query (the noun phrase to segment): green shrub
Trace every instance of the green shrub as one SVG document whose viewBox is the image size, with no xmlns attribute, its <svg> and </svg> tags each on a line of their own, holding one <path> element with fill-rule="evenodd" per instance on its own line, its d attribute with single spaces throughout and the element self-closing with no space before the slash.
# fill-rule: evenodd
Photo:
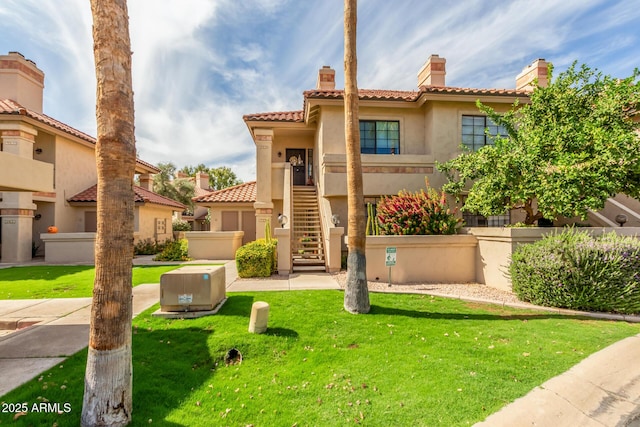
<svg viewBox="0 0 640 427">
<path fill-rule="evenodd" d="M 235 257 L 238 276 L 242 278 L 255 277 L 270 277 L 277 267 L 276 254 L 276 248 L 277 240 L 271 240 L 259 239 L 240 247 L 236 252 Z"/>
<path fill-rule="evenodd" d="M 548 236 L 535 243 L 519 246 L 512 256 L 512 261 L 509 269 L 514 293 L 522 300 L 539 305 L 567 308 L 579 310 L 622 313 L 626 314 L 640 313 L 640 241 L 634 237 L 618 236 L 613 232 L 594 239 L 589 233 L 571 228 L 559 234 Z"/>
<path fill-rule="evenodd" d="M 165 246 L 161 253 L 160 253 L 153 258 L 156 261 L 188 261 L 192 259 L 188 255 L 188 241 L 185 239 L 181 239 L 179 240 L 172 240 L 165 242 Z"/>
<path fill-rule="evenodd" d="M 189 222 L 185 220 L 179 219 L 174 219 L 172 222 L 172 230 L 175 231 L 191 231 L 191 226 Z"/>
<path fill-rule="evenodd" d="M 164 249 L 164 245 L 159 243 L 152 239 L 148 238 L 147 239 L 138 241 L 134 247 L 134 255 L 154 255 L 160 252 Z"/>
<path fill-rule="evenodd" d="M 432 235 L 455 234 L 457 228 L 463 221 L 456 216 L 457 208 L 451 210 L 447 205 L 445 192 L 440 193 L 427 185 L 427 189 L 412 193 L 402 190 L 396 196 L 382 197 L 377 206 L 377 217 L 380 234 L 387 235 Z"/>
</svg>

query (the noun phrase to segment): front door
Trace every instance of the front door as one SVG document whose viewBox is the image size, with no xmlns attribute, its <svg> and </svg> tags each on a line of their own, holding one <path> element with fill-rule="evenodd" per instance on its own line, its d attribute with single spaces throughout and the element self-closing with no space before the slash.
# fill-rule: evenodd
<svg viewBox="0 0 640 427">
<path fill-rule="evenodd" d="M 306 185 L 306 175 L 305 171 L 306 157 L 306 149 L 286 149 L 286 157 L 287 161 L 291 164 L 292 168 L 292 177 L 293 185 Z"/>
</svg>

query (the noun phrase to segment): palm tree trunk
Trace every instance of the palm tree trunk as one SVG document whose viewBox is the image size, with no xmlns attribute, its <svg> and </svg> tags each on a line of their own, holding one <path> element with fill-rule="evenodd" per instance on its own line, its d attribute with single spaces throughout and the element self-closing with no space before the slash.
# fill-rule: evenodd
<svg viewBox="0 0 640 427">
<path fill-rule="evenodd" d="M 359 104 L 357 78 L 356 32 L 357 24 L 357 0 L 345 0 L 344 7 L 344 60 L 345 82 L 344 100 L 345 106 L 345 129 L 347 174 L 348 216 L 348 239 L 347 280 L 344 297 L 344 308 L 351 313 L 369 313 L 370 307 L 366 274 L 366 258 L 365 254 L 366 240 L 366 229 L 360 149 L 359 114 Z"/>
<path fill-rule="evenodd" d="M 131 74 L 131 53 L 126 0 L 91 0 L 95 63 L 97 82 L 96 114 L 98 135 L 96 149 L 96 158 L 98 173 L 98 200 L 95 262 L 96 268 L 91 316 L 89 344 L 81 422 L 82 426 L 123 426 L 130 423 L 132 407 L 132 373 L 131 334 L 132 302 L 132 272 L 134 207 L 133 177 L 135 169 L 134 113 Z"/>
</svg>

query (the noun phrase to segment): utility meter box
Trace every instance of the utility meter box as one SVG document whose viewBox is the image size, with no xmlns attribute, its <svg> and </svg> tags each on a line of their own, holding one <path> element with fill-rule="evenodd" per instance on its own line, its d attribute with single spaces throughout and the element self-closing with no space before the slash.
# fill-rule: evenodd
<svg viewBox="0 0 640 427">
<path fill-rule="evenodd" d="M 161 311 L 210 311 L 226 298 L 225 271 L 224 266 L 187 266 L 162 274 L 160 280 L 160 299 Z"/>
</svg>

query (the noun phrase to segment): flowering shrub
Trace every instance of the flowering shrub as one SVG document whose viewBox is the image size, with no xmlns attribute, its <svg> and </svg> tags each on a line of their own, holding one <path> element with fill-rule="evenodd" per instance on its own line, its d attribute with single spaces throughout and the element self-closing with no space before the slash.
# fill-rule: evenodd
<svg viewBox="0 0 640 427">
<path fill-rule="evenodd" d="M 191 231 L 191 226 L 188 221 L 180 219 L 174 219 L 172 222 L 172 230 L 175 231 Z"/>
<path fill-rule="evenodd" d="M 451 210 L 448 206 L 444 192 L 439 193 L 427 185 L 427 189 L 412 193 L 405 191 L 400 191 L 397 196 L 383 197 L 377 206 L 377 219 L 381 235 L 431 235 L 454 234 L 458 225 L 462 224 L 462 219 L 456 217 L 457 209 Z"/>
<path fill-rule="evenodd" d="M 511 276 L 513 290 L 520 299 L 539 305 L 592 311 L 626 313 L 640 313 L 640 241 L 635 238 L 617 235 L 612 233 L 596 238 L 591 237 L 587 232 L 569 229 L 560 234 L 548 236 L 532 244 L 519 246 L 513 255 L 509 271 Z"/>
</svg>

